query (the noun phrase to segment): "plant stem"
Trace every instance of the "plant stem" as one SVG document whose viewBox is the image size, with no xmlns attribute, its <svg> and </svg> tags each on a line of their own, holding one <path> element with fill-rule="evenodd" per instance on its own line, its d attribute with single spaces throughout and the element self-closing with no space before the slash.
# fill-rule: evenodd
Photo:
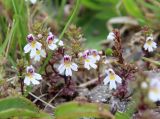
<svg viewBox="0 0 160 119">
<path fill-rule="evenodd" d="M 71 16 L 65 26 L 62 32 L 59 37 L 60 40 L 63 36 L 68 27 L 72 21 L 76 14 L 78 10 L 80 4 L 80 0 L 77 0 L 75 8 Z"/>
<path fill-rule="evenodd" d="M 62 32 L 59 37 L 60 40 L 63 36 L 68 27 L 72 21 L 76 14 L 76 13 L 78 10 L 80 4 L 80 0 L 77 0 L 76 3 L 75 9 L 74 10 L 71 16 L 67 22 Z M 40 68 L 39 72 L 42 73 L 42 72 L 47 64 L 48 64 L 48 62 L 51 58 L 52 57 L 52 53 L 50 52 L 48 55 L 48 56 L 45 61 L 41 68 Z"/>
<path fill-rule="evenodd" d="M 21 87 L 21 94 L 24 95 L 24 80 L 22 76 L 22 73 L 23 71 L 21 67 L 19 70 L 19 77 L 20 75 L 19 79 Z"/>
<path fill-rule="evenodd" d="M 21 90 L 21 94 L 24 95 L 24 79 L 20 78 Z"/>
<path fill-rule="evenodd" d="M 15 19 L 15 23 L 14 28 L 15 26 L 14 30 L 15 29 L 18 27 L 21 29 L 23 29 L 22 22 L 21 24 L 19 16 L 21 15 L 16 7 L 15 2 L 15 0 L 12 0 L 12 4 L 14 9 L 15 15 L 16 16 Z M 21 56 L 23 55 L 22 43 L 20 38 L 18 38 L 18 42 L 20 50 Z M 23 34 L 23 30 L 21 31 L 22 33 Z M 24 36 L 25 35 L 23 35 L 23 36 Z"/>
<path fill-rule="evenodd" d="M 97 69 L 98 79 L 98 83 L 101 84 L 100 71 L 100 63 L 98 61 L 97 67 L 98 65 Z"/>
<path fill-rule="evenodd" d="M 158 61 L 153 60 L 149 58 L 143 57 L 141 58 L 146 61 L 154 64 L 160 66 L 160 62 Z"/>
<path fill-rule="evenodd" d="M 8 56 L 9 49 L 10 47 L 13 34 L 13 33 L 15 26 L 15 19 L 13 19 L 12 27 L 9 34 L 8 35 L 9 30 L 7 32 L 6 42 L 7 40 L 6 44 L 7 43 L 5 48 L 4 46 L 4 50 L 6 47 L 6 50 L 4 54 L 5 54 L 5 58 L 9 57 Z M 2 51 L 4 52 L 3 49 Z M 9 28 L 9 26 L 7 27 Z"/>
<path fill-rule="evenodd" d="M 60 10 L 59 8 L 58 15 L 58 19 L 57 17 L 58 22 L 60 22 L 64 14 L 63 15 L 64 11 L 63 13 L 64 9 L 64 7 L 67 1 L 66 0 L 62 0 L 61 3 Z"/>
<path fill-rule="evenodd" d="M 54 106 L 46 102 L 35 95 L 32 93 L 30 92 L 28 93 L 36 99 L 42 102 L 46 105 L 51 107 L 52 109 L 56 108 Z"/>
<path fill-rule="evenodd" d="M 12 0 L 13 7 L 16 14 L 18 14 L 14 1 L 15 0 Z"/>
</svg>

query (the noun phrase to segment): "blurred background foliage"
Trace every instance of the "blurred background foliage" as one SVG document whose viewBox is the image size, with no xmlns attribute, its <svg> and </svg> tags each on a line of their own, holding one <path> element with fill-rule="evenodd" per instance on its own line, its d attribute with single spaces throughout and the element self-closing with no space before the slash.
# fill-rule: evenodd
<svg viewBox="0 0 160 119">
<path fill-rule="evenodd" d="M 51 31 L 57 35 L 61 34 L 63 29 L 71 15 L 75 7 L 76 0 L 38 0 L 36 4 L 32 4 L 28 1 L 27 3 L 25 0 L 0 0 L 0 54 L 6 57 L 13 66 L 17 58 L 24 56 L 23 51 L 23 47 L 26 42 L 26 34 L 33 32 L 33 25 L 37 23 L 42 23 L 46 26 L 50 27 Z M 80 0 L 80 5 L 79 3 L 78 11 L 74 17 L 72 23 L 77 25 L 81 27 L 83 32 L 86 39 L 86 46 L 90 48 L 94 48 L 101 49 L 100 42 L 106 39 L 107 33 L 108 35 L 107 21 L 113 18 L 118 17 L 129 16 L 134 19 L 137 20 L 139 25 L 142 26 L 146 25 L 150 26 L 154 30 L 159 30 L 160 6 L 160 0 Z M 121 25 L 114 25 L 117 27 L 121 27 Z"/>
</svg>

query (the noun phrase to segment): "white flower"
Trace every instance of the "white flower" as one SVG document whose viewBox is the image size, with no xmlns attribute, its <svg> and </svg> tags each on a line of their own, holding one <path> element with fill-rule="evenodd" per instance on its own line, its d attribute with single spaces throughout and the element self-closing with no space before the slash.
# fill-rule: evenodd
<svg viewBox="0 0 160 119">
<path fill-rule="evenodd" d="M 41 56 L 42 57 L 45 58 L 46 57 L 46 53 L 44 49 L 40 49 L 42 50 L 36 50 L 36 54 L 33 56 L 30 57 L 35 59 L 33 60 L 35 61 L 40 61 Z"/>
<path fill-rule="evenodd" d="M 145 50 L 148 50 L 148 52 L 153 52 L 155 48 L 156 49 L 157 48 L 157 44 L 153 41 L 153 36 L 152 35 L 148 37 L 147 37 L 146 41 L 143 47 L 144 47 Z"/>
<path fill-rule="evenodd" d="M 57 48 L 57 42 L 59 46 L 63 46 L 64 45 L 63 42 L 64 41 L 62 41 L 57 38 L 50 32 L 48 36 L 46 42 L 47 40 L 48 48 L 52 50 L 58 49 Z"/>
<path fill-rule="evenodd" d="M 100 56 L 97 50 L 91 50 L 91 55 L 93 58 L 94 59 L 97 61 L 101 60 L 100 59 Z"/>
<path fill-rule="evenodd" d="M 87 54 L 87 56 L 91 56 L 92 53 L 90 49 L 87 50 L 86 51 L 85 49 L 84 54 Z"/>
<path fill-rule="evenodd" d="M 38 34 L 37 37 L 40 39 L 43 37 L 42 34 Z"/>
<path fill-rule="evenodd" d="M 160 80 L 158 79 L 152 79 L 150 82 L 149 95 L 148 95 L 150 100 L 154 102 L 159 101 L 160 101 Z"/>
<path fill-rule="evenodd" d="M 63 41 L 62 41 L 57 38 L 56 38 L 58 41 L 58 45 L 60 46 L 64 46 Z"/>
<path fill-rule="evenodd" d="M 42 44 L 36 41 L 33 35 L 34 34 L 29 34 L 27 37 L 28 44 L 24 47 L 24 52 L 27 53 L 31 51 L 30 56 L 30 57 L 36 55 L 36 51 L 37 49 L 40 50 L 42 45 Z"/>
<path fill-rule="evenodd" d="M 36 0 L 30 0 L 31 3 L 34 4 L 38 1 Z"/>
<path fill-rule="evenodd" d="M 109 82 L 109 88 L 110 90 L 114 89 L 118 88 L 117 87 L 116 83 L 121 83 L 122 81 L 122 79 L 117 75 L 115 73 L 112 69 L 107 69 L 109 70 L 106 70 L 107 75 L 103 82 L 104 82 L 104 85 L 107 85 Z"/>
<path fill-rule="evenodd" d="M 113 41 L 115 38 L 115 34 L 112 32 L 111 31 L 107 37 L 108 42 L 109 41 Z"/>
<path fill-rule="evenodd" d="M 146 89 L 148 86 L 147 82 L 143 81 L 141 84 L 141 88 Z"/>
<path fill-rule="evenodd" d="M 71 61 L 71 59 L 72 61 L 71 56 L 67 55 L 65 55 L 63 59 L 62 64 L 59 65 L 58 70 L 61 75 L 63 72 L 64 72 L 66 76 L 72 76 L 72 69 L 74 71 L 78 71 L 78 67 L 76 63 L 75 65 L 75 63 Z"/>
<path fill-rule="evenodd" d="M 47 40 L 48 47 L 49 49 L 54 50 L 57 48 L 56 42 L 58 41 L 54 39 L 54 35 L 53 34 L 49 34 L 49 37 L 48 35 L 46 42 Z"/>
<path fill-rule="evenodd" d="M 39 84 L 40 82 L 38 81 L 42 79 L 42 78 L 40 74 L 37 73 L 36 74 L 32 65 L 31 65 L 26 68 L 26 72 L 27 72 L 25 77 L 24 82 L 26 85 L 30 85 L 31 83 L 35 85 Z"/>
<path fill-rule="evenodd" d="M 32 4 L 35 4 L 37 1 L 38 0 L 29 0 Z M 28 1 L 28 0 L 24 0 L 27 1 Z"/>
<path fill-rule="evenodd" d="M 96 63 L 95 65 L 96 61 L 91 55 L 91 51 L 90 50 L 86 50 L 82 55 L 82 57 L 84 64 L 84 68 L 88 69 L 89 70 L 92 68 L 96 69 L 97 67 Z"/>
</svg>

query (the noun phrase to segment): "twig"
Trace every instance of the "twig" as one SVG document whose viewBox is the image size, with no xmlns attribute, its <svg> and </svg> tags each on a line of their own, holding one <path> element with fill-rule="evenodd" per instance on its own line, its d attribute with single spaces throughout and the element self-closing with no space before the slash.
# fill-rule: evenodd
<svg viewBox="0 0 160 119">
<path fill-rule="evenodd" d="M 98 78 L 96 78 L 92 80 L 82 84 L 77 87 L 80 88 L 86 87 L 90 85 L 96 83 L 94 82 L 98 81 Z M 104 76 L 105 75 L 100 75 L 100 77 Z"/>
<path fill-rule="evenodd" d="M 45 107 L 44 110 L 47 108 L 48 104 L 50 104 L 58 95 L 62 92 L 64 88 L 63 88 L 51 99 Z"/>
<path fill-rule="evenodd" d="M 154 64 L 159 66 L 160 64 L 160 62 L 158 61 L 153 60 L 149 58 L 143 57 L 142 58 L 143 60 Z"/>
<path fill-rule="evenodd" d="M 33 93 L 29 92 L 29 94 L 38 100 L 42 102 L 46 105 L 47 105 L 53 109 L 56 107 L 46 102 L 35 95 Z"/>
<path fill-rule="evenodd" d="M 107 22 L 107 24 L 106 25 L 110 32 L 111 31 L 114 29 L 113 25 L 116 24 L 125 24 L 129 26 L 138 26 L 139 25 L 138 21 L 130 17 L 115 17 L 111 19 Z"/>
<path fill-rule="evenodd" d="M 43 94 L 38 97 L 41 98 L 47 95 L 48 94 Z M 34 103 L 36 103 L 38 101 L 37 97 L 33 102 Z"/>
<path fill-rule="evenodd" d="M 19 77 L 15 76 L 14 76 L 12 77 L 7 79 L 8 83 L 9 82 Z"/>
</svg>

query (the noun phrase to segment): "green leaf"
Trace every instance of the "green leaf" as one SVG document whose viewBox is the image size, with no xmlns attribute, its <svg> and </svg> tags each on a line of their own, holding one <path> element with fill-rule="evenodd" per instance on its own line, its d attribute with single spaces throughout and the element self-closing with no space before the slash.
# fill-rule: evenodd
<svg viewBox="0 0 160 119">
<path fill-rule="evenodd" d="M 39 110 L 32 102 L 27 99 L 23 97 L 7 97 L 9 98 L 1 99 L 0 102 L 0 117 L 3 117 L 5 119 L 5 118 L 18 117 L 30 117 L 39 118 L 43 117 L 49 119 L 51 119 L 51 117 L 47 114 L 39 111 Z"/>
<path fill-rule="evenodd" d="M 84 5 L 86 7 L 90 8 L 88 9 L 97 10 L 104 10 L 101 6 L 90 0 L 83 0 L 81 1 L 82 5 Z"/>
<path fill-rule="evenodd" d="M 136 1 L 142 4 L 140 5 L 144 5 L 142 6 L 149 8 L 151 10 L 155 11 L 160 12 L 160 8 L 159 7 L 155 5 L 150 3 L 143 0 L 139 1 Z"/>
<path fill-rule="evenodd" d="M 31 117 L 34 118 L 40 118 L 43 119 L 41 118 L 48 119 L 52 119 L 50 116 L 44 113 L 40 113 L 32 111 L 27 109 L 23 109 L 22 111 L 22 109 L 12 108 L 10 109 L 8 109 L 0 112 L 0 117 L 3 117 L 3 119 L 7 119 L 13 117 L 28 117 L 28 119 L 31 119 Z"/>
<path fill-rule="evenodd" d="M 134 101 L 132 103 L 131 101 L 127 107 L 126 111 L 124 112 L 116 112 L 115 117 L 115 119 L 131 119 L 133 114 L 135 111 L 135 107 L 136 105 Z"/>
<path fill-rule="evenodd" d="M 118 112 L 117 112 L 115 116 L 115 119 L 129 119 L 131 118 L 127 115 L 129 114 Z"/>
<path fill-rule="evenodd" d="M 145 21 L 143 21 L 144 17 L 141 12 L 141 11 L 137 5 L 135 1 L 136 0 L 122 0 L 125 7 L 128 13 L 132 16 L 138 19 L 139 21 L 143 22 Z"/>
<path fill-rule="evenodd" d="M 5 53 L 5 51 L 10 40 L 11 42 L 12 38 L 11 40 L 13 33 L 13 32 L 15 28 L 15 20 L 13 20 L 11 31 L 8 27 L 7 36 L 3 43 L 0 47 L 0 54 Z"/>
<path fill-rule="evenodd" d="M 62 104 L 57 107 L 56 107 L 55 111 L 55 115 L 56 119 L 78 119 L 82 117 L 90 117 L 99 118 L 103 118 L 104 116 L 107 117 L 107 116 L 111 118 L 111 119 L 114 118 L 110 112 L 108 110 L 108 106 L 106 105 L 101 106 L 97 104 L 93 103 L 89 103 L 85 102 L 86 103 L 80 102 L 72 101 L 74 102 L 70 102 Z"/>
<path fill-rule="evenodd" d="M 16 60 L 17 58 L 15 54 L 15 53 L 17 54 L 21 53 L 21 56 L 19 57 L 23 57 L 24 53 L 23 52 L 23 47 L 26 43 L 26 36 L 28 32 L 28 19 L 30 15 L 29 14 L 29 6 L 28 8 L 25 0 L 3 0 L 1 3 L 3 7 L 3 12 L 0 18 L 1 29 L 0 30 L 1 31 L 0 36 L 1 36 L 0 39 L 1 46 L 0 47 L 0 54 L 6 54 L 6 56 L 10 55 L 10 59 L 8 60 L 10 63 L 14 63 L 12 61 Z M 11 18 L 9 17 L 12 17 L 11 21 L 7 21 Z M 11 58 L 14 59 L 10 62 L 10 61 Z"/>
<path fill-rule="evenodd" d="M 107 20 L 113 17 L 117 16 L 115 10 L 114 9 L 110 9 L 108 8 L 111 14 L 109 14 L 109 11 L 107 15 L 105 14 L 108 12 L 105 11 L 96 13 L 94 17 L 101 20 Z"/>
<path fill-rule="evenodd" d="M 103 49 L 102 48 L 100 44 L 101 41 L 107 38 L 106 37 L 107 32 L 105 24 L 106 24 L 106 22 L 104 19 L 103 21 L 98 19 L 91 19 L 93 18 L 89 19 L 88 17 L 88 22 L 85 24 L 83 24 L 84 27 L 82 28 L 84 32 L 84 35 L 87 40 L 86 41 L 86 47 L 95 49 L 99 50 Z"/>
<path fill-rule="evenodd" d="M 12 108 L 19 108 L 24 109 L 22 108 L 27 109 L 38 112 L 38 108 L 33 104 L 31 103 L 33 102 L 31 102 L 25 98 L 21 97 L 8 97 L 10 98 L 1 99 L 0 102 L 0 111 L 6 110 Z"/>
</svg>

